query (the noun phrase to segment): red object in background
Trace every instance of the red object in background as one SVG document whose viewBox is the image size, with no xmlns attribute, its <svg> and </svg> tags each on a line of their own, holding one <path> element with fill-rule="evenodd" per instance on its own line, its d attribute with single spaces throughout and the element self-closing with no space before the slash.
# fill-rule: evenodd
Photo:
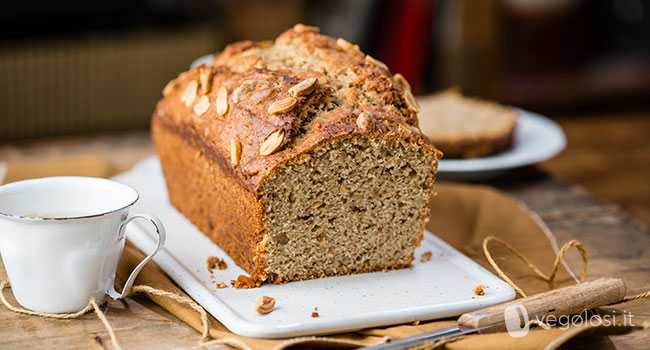
<svg viewBox="0 0 650 350">
<path fill-rule="evenodd" d="M 384 39 L 379 46 L 379 56 L 390 68 L 393 73 L 401 73 L 409 82 L 414 92 L 422 91 L 425 75 L 429 40 L 432 28 L 432 21 L 435 1 L 429 0 L 406 0 L 392 3 L 395 6 L 388 6 L 385 14 L 393 20 L 385 22 L 394 24 L 389 27 L 382 28 L 381 32 Z"/>
</svg>

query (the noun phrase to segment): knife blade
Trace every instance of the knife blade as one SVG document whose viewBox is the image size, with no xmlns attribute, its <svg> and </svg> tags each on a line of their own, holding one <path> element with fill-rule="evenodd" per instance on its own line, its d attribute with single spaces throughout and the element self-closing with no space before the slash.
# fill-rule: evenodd
<svg viewBox="0 0 650 350">
<path fill-rule="evenodd" d="M 626 288 L 622 279 L 616 278 L 601 278 L 595 280 L 553 290 L 485 308 L 461 315 L 456 325 L 380 344 L 359 348 L 359 350 L 371 350 L 406 349 L 414 346 L 432 342 L 451 337 L 491 331 L 503 329 L 507 322 L 527 321 L 531 318 L 541 315 L 551 315 L 558 316 L 574 314 L 622 300 L 625 296 Z M 511 305 L 527 311 L 521 314 L 517 313 L 519 319 L 506 318 L 506 312 Z"/>
</svg>

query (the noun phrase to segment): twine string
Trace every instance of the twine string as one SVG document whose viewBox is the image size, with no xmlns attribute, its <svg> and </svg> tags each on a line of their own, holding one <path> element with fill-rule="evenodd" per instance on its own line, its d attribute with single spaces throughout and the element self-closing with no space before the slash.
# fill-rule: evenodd
<svg viewBox="0 0 650 350">
<path fill-rule="evenodd" d="M 499 243 L 513 253 L 541 278 L 546 281 L 551 282 L 555 279 L 559 266 L 562 262 L 562 259 L 570 247 L 576 247 L 582 258 L 582 266 L 580 282 L 584 282 L 586 277 L 588 261 L 587 253 L 582 243 L 576 240 L 572 240 L 563 245 L 556 257 L 550 274 L 545 274 L 522 253 L 511 245 L 498 237 L 492 236 L 487 236 L 483 241 L 482 245 L 484 254 L 490 264 L 501 278 L 507 283 L 522 297 L 527 297 L 526 293 L 501 269 L 492 256 L 488 248 L 489 243 L 493 241 Z M 643 298 L 650 297 L 650 290 L 636 295 L 628 296 L 619 301 L 607 305 L 613 305 Z"/>
<path fill-rule="evenodd" d="M 548 275 L 544 273 L 522 253 L 511 245 L 498 237 L 492 236 L 487 236 L 484 240 L 482 245 L 484 254 L 488 261 L 498 274 L 498 276 L 508 283 L 521 297 L 526 297 L 527 295 L 517 284 L 512 281 L 499 266 L 493 258 L 488 248 L 489 243 L 492 241 L 499 243 L 513 253 L 541 278 L 546 281 L 551 282 L 555 279 L 559 267 L 565 254 L 570 248 L 575 246 L 580 253 L 582 258 L 582 269 L 580 279 L 580 283 L 585 281 L 587 269 L 588 259 L 586 251 L 581 243 L 576 240 L 572 240 L 564 244 L 556 256 L 551 272 Z"/>
<path fill-rule="evenodd" d="M 174 293 L 144 285 L 137 285 L 132 288 L 131 293 L 136 294 L 141 293 L 152 296 L 160 296 L 165 297 L 177 302 L 177 303 L 187 305 L 200 314 L 202 325 L 202 335 L 198 345 L 200 348 L 207 347 L 219 344 L 223 344 L 235 346 L 245 350 L 253 350 L 248 345 L 238 339 L 232 337 L 216 339 L 210 339 L 209 332 L 209 319 L 208 314 L 203 307 L 202 307 L 191 298 Z"/>
<path fill-rule="evenodd" d="M 180 304 L 188 306 L 200 314 L 202 325 L 202 336 L 198 343 L 200 348 L 221 344 L 235 346 L 245 350 L 252 350 L 252 348 L 240 340 L 232 337 L 216 339 L 210 339 L 209 332 L 209 320 L 207 312 L 191 298 L 174 293 L 144 285 L 137 285 L 132 287 L 131 295 L 140 293 L 152 296 L 160 296 L 168 298 Z M 84 309 L 74 313 L 64 313 L 60 314 L 56 313 L 38 312 L 22 308 L 11 304 L 4 295 L 4 289 L 10 287 L 9 280 L 2 280 L 0 283 L 0 301 L 11 311 L 18 313 L 49 318 L 62 319 L 71 319 L 78 318 L 93 310 L 95 312 L 107 331 L 116 350 L 122 350 L 117 338 L 114 330 L 101 309 L 96 300 L 92 298 Z"/>
<path fill-rule="evenodd" d="M 13 312 L 42 317 L 58 319 L 73 319 L 82 316 L 91 310 L 95 310 L 94 311 L 106 329 L 110 337 L 115 349 L 120 350 L 122 349 L 116 337 L 115 331 L 107 319 L 104 313 L 99 306 L 94 298 L 91 298 L 89 302 L 85 308 L 75 313 L 64 313 L 60 314 L 56 313 L 37 312 L 17 307 L 8 302 L 4 295 L 4 289 L 11 286 L 10 285 L 8 280 L 2 280 L 0 283 L 0 299 L 5 306 Z"/>
<path fill-rule="evenodd" d="M 193 300 L 188 297 L 182 296 L 178 294 L 158 289 L 145 285 L 137 285 L 132 288 L 131 292 L 134 294 L 142 293 L 150 295 L 166 297 L 179 303 L 180 304 L 184 304 L 189 306 L 200 314 L 202 323 L 202 335 L 201 340 L 208 338 L 209 326 L 207 312 Z"/>
<path fill-rule="evenodd" d="M 609 305 L 613 305 L 622 303 L 626 302 L 640 299 L 648 297 L 650 297 L 650 290 L 639 294 L 626 297 L 620 301 L 609 304 Z"/>
<path fill-rule="evenodd" d="M 115 349 L 120 350 L 122 349 L 117 339 L 115 332 L 113 328 L 107 319 L 104 313 L 99 306 L 94 298 L 91 298 L 89 303 L 95 312 L 98 317 L 101 321 L 106 329 L 110 337 Z"/>
</svg>

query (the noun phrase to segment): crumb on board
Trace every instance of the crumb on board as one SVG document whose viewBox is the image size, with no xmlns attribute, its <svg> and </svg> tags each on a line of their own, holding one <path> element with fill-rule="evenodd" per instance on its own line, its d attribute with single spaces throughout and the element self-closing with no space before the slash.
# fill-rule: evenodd
<svg viewBox="0 0 650 350">
<path fill-rule="evenodd" d="M 432 257 L 432 253 L 431 251 L 427 251 L 423 253 L 422 253 L 420 261 L 423 263 L 428 262 Z"/>
<path fill-rule="evenodd" d="M 312 318 L 316 318 L 319 317 L 319 313 L 317 312 L 312 312 L 311 316 Z"/>
<path fill-rule="evenodd" d="M 413 326 L 418 326 L 420 323 L 420 321 L 418 320 L 412 323 Z"/>
<path fill-rule="evenodd" d="M 383 268 L 381 271 L 381 272 L 386 273 L 389 271 L 388 268 Z"/>
<path fill-rule="evenodd" d="M 219 283 L 215 286 L 219 289 L 229 288 L 228 287 L 228 285 L 226 283 L 222 282 Z"/>
<path fill-rule="evenodd" d="M 475 295 L 480 296 L 486 295 L 482 285 L 478 285 L 473 291 Z"/>
<path fill-rule="evenodd" d="M 275 306 L 275 299 L 271 297 L 267 296 L 261 296 L 256 305 L 255 311 L 262 314 L 267 314 L 273 311 Z"/>
<path fill-rule="evenodd" d="M 315 307 L 314 310 L 317 311 L 318 311 L 318 307 Z"/>
<path fill-rule="evenodd" d="M 206 261 L 207 267 L 210 273 L 212 273 L 214 269 L 223 270 L 227 269 L 227 264 L 224 260 L 214 256 L 209 256 Z"/>
<path fill-rule="evenodd" d="M 464 279 L 468 279 L 468 276 L 466 275 L 465 274 Z"/>
<path fill-rule="evenodd" d="M 260 283 L 256 283 L 248 277 L 244 275 L 239 275 L 236 280 L 231 280 L 231 284 L 234 288 L 239 289 L 246 289 L 255 287 L 259 287 L 261 285 Z"/>
</svg>

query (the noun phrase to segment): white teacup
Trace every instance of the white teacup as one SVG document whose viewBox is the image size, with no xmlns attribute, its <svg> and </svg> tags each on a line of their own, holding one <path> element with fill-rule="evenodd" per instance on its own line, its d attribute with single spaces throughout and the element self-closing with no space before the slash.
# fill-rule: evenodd
<svg viewBox="0 0 650 350">
<path fill-rule="evenodd" d="M 107 179 L 84 177 L 51 177 L 15 182 L 0 187 L 0 251 L 15 298 L 25 308 L 41 312 L 62 313 L 75 312 L 84 309 L 92 297 L 102 303 L 107 295 L 116 300 L 123 298 L 128 294 L 139 271 L 165 243 L 165 230 L 160 220 L 149 214 L 136 214 L 128 218 L 129 209 L 140 197 L 135 190 L 125 185 Z M 120 294 L 114 289 L 114 280 L 117 266 L 125 241 L 124 237 L 127 224 L 135 218 L 144 218 L 152 223 L 157 234 L 157 247 L 132 271 Z"/>
</svg>

